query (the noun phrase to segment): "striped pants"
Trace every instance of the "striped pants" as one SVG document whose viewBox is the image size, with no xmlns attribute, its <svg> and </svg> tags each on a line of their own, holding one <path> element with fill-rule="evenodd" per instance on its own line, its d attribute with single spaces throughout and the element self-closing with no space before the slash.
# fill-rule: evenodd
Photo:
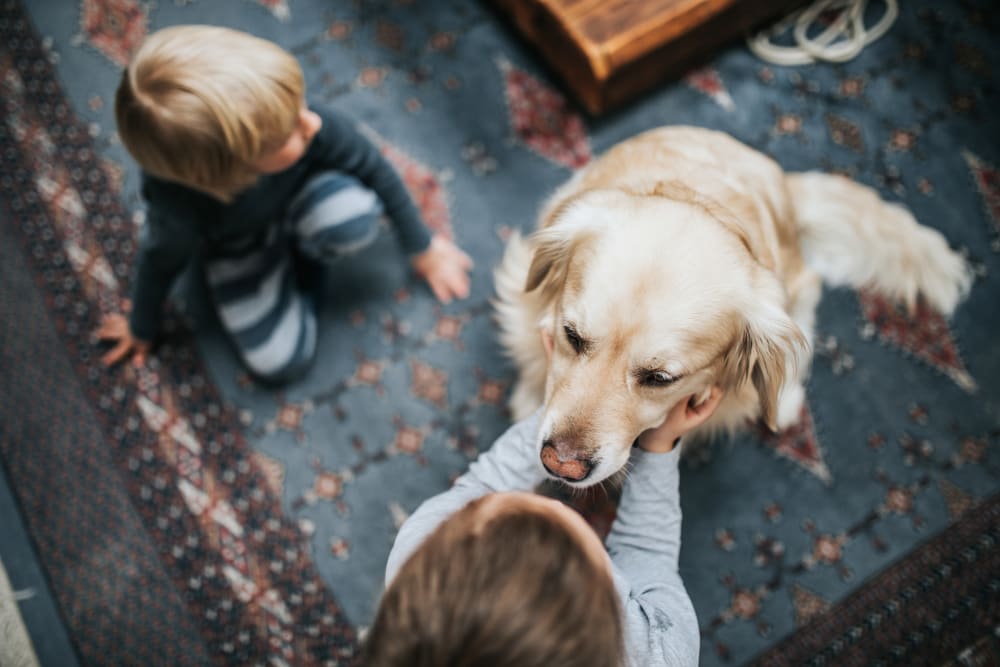
<svg viewBox="0 0 1000 667">
<path fill-rule="evenodd" d="M 309 180 L 291 203 L 284 224 L 273 225 L 265 243 L 235 257 L 208 258 L 205 263 L 206 276 L 222 325 L 234 342 L 240 356 L 253 375 L 266 382 L 287 382 L 307 370 L 315 355 L 317 335 L 315 299 L 298 282 L 294 263 L 304 257 L 306 261 L 329 262 L 369 245 L 377 236 L 382 206 L 377 196 L 354 178 L 338 172 L 324 172 Z"/>
</svg>

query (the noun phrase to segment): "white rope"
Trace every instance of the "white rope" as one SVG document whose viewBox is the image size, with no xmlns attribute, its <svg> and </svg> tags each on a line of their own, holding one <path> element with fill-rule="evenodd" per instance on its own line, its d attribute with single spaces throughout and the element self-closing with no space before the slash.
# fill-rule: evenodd
<svg viewBox="0 0 1000 667">
<path fill-rule="evenodd" d="M 770 28 L 748 38 L 748 48 L 760 58 L 774 64 L 788 66 L 809 64 L 817 61 L 846 62 L 857 56 L 864 48 L 884 35 L 895 21 L 898 16 L 897 0 L 884 0 L 885 11 L 880 19 L 870 29 L 864 25 L 864 16 L 868 0 L 815 0 L 811 5 L 786 17 Z M 836 11 L 836 17 L 827 28 L 815 37 L 809 37 L 810 31 L 822 13 Z M 796 46 L 780 46 L 773 43 L 771 39 L 787 32 L 791 27 Z"/>
</svg>

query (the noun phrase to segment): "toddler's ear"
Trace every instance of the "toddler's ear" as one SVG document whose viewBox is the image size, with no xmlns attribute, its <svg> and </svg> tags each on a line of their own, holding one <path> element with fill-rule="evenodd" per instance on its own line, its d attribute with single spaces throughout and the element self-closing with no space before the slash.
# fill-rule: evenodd
<svg viewBox="0 0 1000 667">
<path fill-rule="evenodd" d="M 715 410 L 720 402 L 723 395 L 723 391 L 719 385 L 712 385 L 698 394 L 693 394 L 689 400 L 687 413 L 689 417 L 693 418 L 695 422 L 692 427 L 700 424 L 707 420 Z"/>
<path fill-rule="evenodd" d="M 721 387 L 718 385 L 709 385 L 702 390 L 692 395 L 689 400 L 689 407 L 696 409 L 707 401 L 712 395 L 713 389 L 718 389 L 721 393 Z"/>
<path fill-rule="evenodd" d="M 712 386 L 708 386 L 697 395 L 695 401 L 695 406 L 703 404 L 710 396 L 712 392 Z"/>
</svg>

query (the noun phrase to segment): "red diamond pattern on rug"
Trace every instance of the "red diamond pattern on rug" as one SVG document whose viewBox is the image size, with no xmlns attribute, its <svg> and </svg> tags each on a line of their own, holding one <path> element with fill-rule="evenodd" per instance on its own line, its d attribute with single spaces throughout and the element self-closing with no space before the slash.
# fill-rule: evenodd
<svg viewBox="0 0 1000 667">
<path fill-rule="evenodd" d="M 516 67 L 505 59 L 498 59 L 497 63 L 504 77 L 509 122 L 517 138 L 528 147 L 547 159 L 570 169 L 580 168 L 590 161 L 591 155 L 588 136 L 582 118 L 570 108 L 565 97 L 526 72 Z"/>
<path fill-rule="evenodd" d="M 391 144 L 380 140 L 378 142 L 383 153 L 399 173 L 411 196 L 419 209 L 426 224 L 435 234 L 439 234 L 450 240 L 454 238 L 446 192 L 440 180 L 433 171 Z"/>
<path fill-rule="evenodd" d="M 254 0 L 260 5 L 269 10 L 274 17 L 282 21 L 288 21 L 291 17 L 290 9 L 287 0 Z"/>
<path fill-rule="evenodd" d="M 963 151 L 963 156 L 969 168 L 975 183 L 983 199 L 985 208 L 994 223 L 994 231 L 1000 232 L 1000 174 L 995 167 L 983 161 L 969 151 Z"/>
<path fill-rule="evenodd" d="M 84 38 L 114 63 L 123 67 L 127 65 L 131 55 L 147 34 L 147 15 L 145 6 L 133 0 L 83 0 L 81 11 L 81 28 Z"/>
<path fill-rule="evenodd" d="M 684 77 L 684 81 L 693 88 L 709 96 L 720 106 L 728 111 L 735 110 L 735 104 L 718 72 L 713 67 L 705 67 L 690 72 Z"/>
<path fill-rule="evenodd" d="M 951 379 L 962 388 L 970 393 L 975 391 L 977 384 L 966 369 L 955 344 L 952 334 L 945 318 L 922 300 L 918 301 L 914 314 L 909 314 L 903 306 L 894 304 L 886 298 L 869 290 L 858 290 L 857 295 L 864 317 L 873 327 L 880 340 L 904 351 L 927 363 Z"/>
<path fill-rule="evenodd" d="M 824 482 L 828 484 L 832 481 L 832 477 L 824 458 L 822 450 L 815 433 L 813 417 L 808 405 L 804 404 L 801 409 L 799 422 L 776 433 L 771 433 L 761 428 L 761 441 L 778 455 L 794 462 Z"/>
</svg>

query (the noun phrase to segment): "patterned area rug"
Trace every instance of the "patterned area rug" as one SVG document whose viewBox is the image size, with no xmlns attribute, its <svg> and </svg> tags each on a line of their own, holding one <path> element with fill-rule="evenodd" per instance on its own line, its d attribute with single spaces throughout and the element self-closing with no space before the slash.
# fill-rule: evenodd
<svg viewBox="0 0 1000 667">
<path fill-rule="evenodd" d="M 587 120 L 568 103 L 538 60 L 485 5 L 457 0 L 171 2 L 0 0 L 0 406 L 0 456 L 75 647 L 84 664 L 349 664 L 377 603 L 385 559 L 398 526 L 423 499 L 442 490 L 510 424 L 504 405 L 514 371 L 500 353 L 490 315 L 491 272 L 512 229 L 530 230 L 541 199 L 595 154 L 639 131 L 662 124 L 690 123 L 725 130 L 794 169 L 819 168 L 848 174 L 903 203 L 968 254 L 978 276 L 971 294 L 950 322 L 924 307 L 911 316 L 876 293 L 827 290 L 819 311 L 817 351 L 801 422 L 784 433 L 749 435 L 684 465 L 682 571 L 702 626 L 702 664 L 990 664 L 998 659 L 1000 348 L 996 343 L 1000 233 L 998 18 L 987 2 L 908 2 L 892 31 L 851 64 L 784 68 L 766 66 L 740 46 L 611 117 Z M 354 114 L 400 170 L 430 225 L 456 239 L 477 261 L 471 299 L 442 308 L 407 272 L 388 233 L 372 251 L 329 272 L 324 288 L 319 359 L 309 376 L 278 391 L 255 385 L 241 370 L 195 283 L 187 280 L 176 291 L 166 339 L 148 368 L 105 370 L 90 332 L 126 296 L 137 228 L 143 222 L 135 171 L 115 136 L 111 100 L 127 55 L 149 30 L 180 23 L 217 23 L 251 31 L 292 49 L 304 65 L 311 99 Z M 615 511 L 599 492 L 578 500 L 596 528 L 604 529 Z"/>
</svg>

